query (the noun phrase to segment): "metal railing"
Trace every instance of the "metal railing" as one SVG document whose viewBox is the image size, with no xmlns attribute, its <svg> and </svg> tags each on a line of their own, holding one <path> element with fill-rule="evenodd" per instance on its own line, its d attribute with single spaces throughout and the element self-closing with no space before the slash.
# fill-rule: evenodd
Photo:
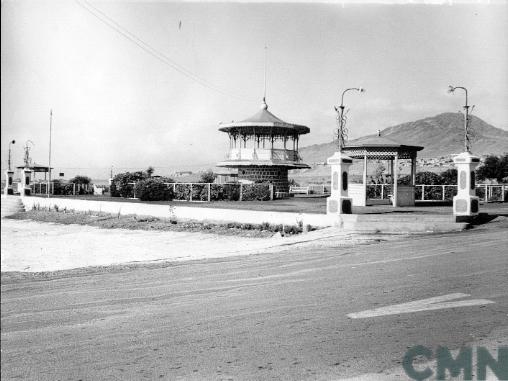
<svg viewBox="0 0 508 381">
<path fill-rule="evenodd" d="M 427 202 L 451 201 L 457 193 L 457 185 L 444 185 L 418 184 L 415 187 L 415 201 L 420 202 L 424 201 Z M 508 201 L 508 185 L 502 184 L 476 184 L 475 192 L 482 202 L 504 202 Z M 369 199 L 389 199 L 393 193 L 393 184 L 367 184 L 367 195 Z"/>
<path fill-rule="evenodd" d="M 289 161 L 298 162 L 300 159 L 297 151 L 285 149 L 272 149 L 250 148 L 233 148 L 228 151 L 225 158 L 228 160 L 262 160 L 285 161 Z"/>
</svg>

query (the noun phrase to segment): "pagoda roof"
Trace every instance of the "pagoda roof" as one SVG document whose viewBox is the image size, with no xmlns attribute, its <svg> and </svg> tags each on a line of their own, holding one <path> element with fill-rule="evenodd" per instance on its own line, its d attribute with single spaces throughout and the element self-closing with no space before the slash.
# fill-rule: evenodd
<svg viewBox="0 0 508 381">
<path fill-rule="evenodd" d="M 368 136 L 351 141 L 346 144 L 343 149 L 345 154 L 353 158 L 359 158 L 366 157 L 370 159 L 390 160 L 396 157 L 403 159 L 409 159 L 416 157 L 416 153 L 425 147 L 405 144 L 400 143 L 384 137 L 378 136 Z"/>
<path fill-rule="evenodd" d="M 270 112 L 263 98 L 262 108 L 255 114 L 248 118 L 238 122 L 224 123 L 219 124 L 219 130 L 225 132 L 240 132 L 249 134 L 250 133 L 264 134 L 268 135 L 275 134 L 305 134 L 310 132 L 310 129 L 306 126 L 285 122 Z"/>
<path fill-rule="evenodd" d="M 28 166 L 22 165 L 24 166 L 18 166 L 15 168 L 19 169 L 28 168 L 33 171 L 36 172 L 49 172 L 49 167 L 46 165 L 44 165 L 33 162 Z M 51 169 L 54 169 L 52 166 Z"/>
<path fill-rule="evenodd" d="M 346 144 L 345 149 L 352 148 L 371 148 L 384 148 L 382 147 L 391 148 L 404 148 L 413 151 L 421 151 L 424 147 L 420 146 L 416 146 L 405 144 L 400 143 L 384 137 L 378 136 L 367 136 L 351 141 Z"/>
</svg>

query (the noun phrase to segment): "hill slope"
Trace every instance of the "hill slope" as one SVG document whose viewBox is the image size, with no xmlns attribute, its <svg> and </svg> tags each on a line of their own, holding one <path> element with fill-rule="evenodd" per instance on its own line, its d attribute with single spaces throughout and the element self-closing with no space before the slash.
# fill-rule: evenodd
<svg viewBox="0 0 508 381">
<path fill-rule="evenodd" d="M 381 136 L 400 143 L 423 146 L 424 150 L 418 152 L 418 157 L 438 157 L 463 152 L 463 115 L 458 113 L 444 113 L 436 116 L 423 119 L 414 122 L 410 122 L 387 128 L 381 131 Z M 479 155 L 508 153 L 508 131 L 493 127 L 477 117 L 471 116 L 471 125 L 474 135 L 472 142 L 472 152 Z M 300 155 L 307 164 L 322 163 L 336 151 L 336 142 L 330 142 L 300 148 Z"/>
</svg>

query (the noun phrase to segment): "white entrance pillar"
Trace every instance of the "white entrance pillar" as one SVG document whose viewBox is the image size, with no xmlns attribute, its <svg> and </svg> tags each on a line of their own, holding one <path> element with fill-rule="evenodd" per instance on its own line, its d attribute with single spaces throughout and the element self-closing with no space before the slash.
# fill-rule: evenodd
<svg viewBox="0 0 508 381">
<path fill-rule="evenodd" d="M 454 157 L 453 161 L 457 168 L 458 176 L 458 186 L 457 195 L 453 199 L 453 212 L 457 222 L 466 222 L 470 220 L 479 213 L 479 199 L 475 194 L 475 168 L 479 165 L 480 161 L 479 157 L 475 156 L 468 152 L 464 152 Z"/>
<path fill-rule="evenodd" d="M 352 158 L 349 157 L 340 152 L 335 152 L 333 156 L 327 159 L 327 163 L 331 166 L 331 195 L 327 199 L 327 214 L 352 214 L 352 199 L 348 197 L 348 186 L 349 168 L 352 164 Z"/>
<path fill-rule="evenodd" d="M 14 194 L 14 191 L 12 187 L 12 182 L 14 178 L 14 171 L 5 171 L 5 183 L 4 194 Z"/>
<path fill-rule="evenodd" d="M 6 182 L 4 192 L 5 195 L 11 195 L 14 193 L 13 188 L 13 181 L 14 171 L 8 170 L 6 172 L 5 170 Z"/>
<path fill-rule="evenodd" d="M 24 167 L 22 171 L 23 175 L 22 182 L 22 186 L 23 184 L 20 194 L 22 196 L 27 196 L 31 194 L 32 171 L 28 168 Z"/>
</svg>

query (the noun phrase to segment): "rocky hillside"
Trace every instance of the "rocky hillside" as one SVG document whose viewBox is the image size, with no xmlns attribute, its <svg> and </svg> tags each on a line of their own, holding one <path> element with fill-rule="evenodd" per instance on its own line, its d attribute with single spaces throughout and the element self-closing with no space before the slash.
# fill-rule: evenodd
<svg viewBox="0 0 508 381">
<path fill-rule="evenodd" d="M 418 157 L 428 158 L 445 156 L 463 151 L 463 115 L 459 113 L 445 113 L 435 116 L 386 128 L 380 132 L 382 136 L 400 143 L 423 146 L 425 150 L 418 152 Z M 471 125 L 474 136 L 472 142 L 472 152 L 479 155 L 508 153 L 508 131 L 493 127 L 477 117 L 471 116 Z M 323 162 L 336 151 L 336 142 L 330 142 L 300 148 L 300 154 L 305 162 L 310 164 Z"/>
</svg>

